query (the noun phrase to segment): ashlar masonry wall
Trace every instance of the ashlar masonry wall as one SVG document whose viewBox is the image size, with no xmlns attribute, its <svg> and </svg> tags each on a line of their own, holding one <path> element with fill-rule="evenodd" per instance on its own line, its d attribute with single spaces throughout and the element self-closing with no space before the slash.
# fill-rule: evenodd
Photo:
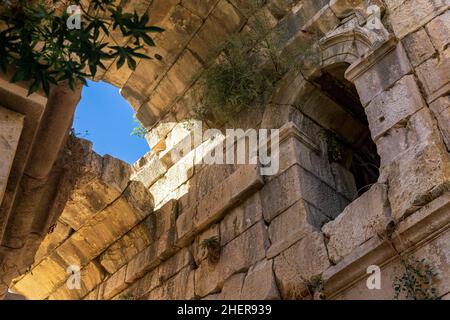
<svg viewBox="0 0 450 320">
<path fill-rule="evenodd" d="M 178 112 L 159 117 L 159 121 L 147 137 L 153 150 L 131 168 L 115 159 L 93 156 L 91 176 L 75 190 L 55 230 L 42 244 L 31 272 L 15 280 L 13 289 L 32 299 L 307 299 L 324 297 L 328 299 L 393 299 L 395 277 L 403 274 L 402 257 L 409 256 L 426 259 L 438 274 L 432 281 L 439 297 L 448 298 L 450 291 L 450 250 L 449 246 L 450 206 L 450 120 L 449 87 L 450 80 L 448 46 L 450 42 L 449 2 L 425 0 L 395 1 L 304 1 L 295 2 L 276 22 L 276 26 L 284 26 L 287 34 L 286 50 L 293 50 L 303 42 L 305 31 L 320 35 L 315 45 L 319 50 L 318 61 L 289 72 L 276 88 L 269 104 L 242 116 L 240 126 L 246 128 L 280 128 L 280 168 L 275 176 L 261 176 L 258 165 L 205 165 L 198 160 L 211 150 L 215 141 L 205 140 L 175 162 L 172 157 L 192 134 L 192 129 L 182 123 Z M 355 86 L 381 161 L 379 179 L 358 198 L 354 178 L 348 169 L 330 161 L 326 131 L 358 136 L 352 115 L 331 111 L 337 102 L 327 96 L 315 80 L 324 70 L 346 64 L 345 78 Z M 176 92 L 182 97 L 159 100 L 161 111 L 170 104 L 180 111 L 185 111 L 190 97 L 189 90 Z M 81 266 L 81 289 L 71 291 L 65 283 L 72 275 L 66 271 L 71 264 Z M 381 27 L 375 30 L 366 27 L 372 16 L 365 11 L 370 4 L 379 5 L 382 14 Z M 369 290 L 367 268 L 376 265 L 381 270 L 381 290 Z"/>
</svg>

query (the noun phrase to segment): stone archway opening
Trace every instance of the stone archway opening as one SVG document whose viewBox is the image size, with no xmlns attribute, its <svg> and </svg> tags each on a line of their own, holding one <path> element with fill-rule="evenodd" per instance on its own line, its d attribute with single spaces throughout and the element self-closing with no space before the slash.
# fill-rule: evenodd
<svg viewBox="0 0 450 320">
<path fill-rule="evenodd" d="M 339 127 L 334 127 L 331 139 L 328 139 L 329 157 L 329 162 L 335 162 L 347 169 L 353 175 L 358 197 L 366 192 L 379 178 L 380 158 L 375 144 L 371 137 L 368 121 L 357 91 L 354 85 L 343 76 L 349 65 L 348 63 L 338 63 L 324 69 L 320 75 L 314 79 L 314 83 L 319 86 L 321 92 L 329 98 L 340 108 L 339 112 L 345 112 L 352 121 L 347 120 L 341 121 Z M 336 115 L 337 118 L 342 118 L 342 115 Z"/>
<path fill-rule="evenodd" d="M 98 82 L 90 81 L 88 86 L 83 88 L 80 102 L 78 104 L 75 112 L 72 133 L 78 137 L 86 139 L 93 142 L 93 149 L 102 156 L 108 154 L 114 157 L 122 160 L 130 164 L 134 163 L 151 150 L 145 138 L 145 131 L 142 126 L 135 117 L 135 113 L 125 98 L 120 93 L 120 89 L 106 82 Z"/>
</svg>

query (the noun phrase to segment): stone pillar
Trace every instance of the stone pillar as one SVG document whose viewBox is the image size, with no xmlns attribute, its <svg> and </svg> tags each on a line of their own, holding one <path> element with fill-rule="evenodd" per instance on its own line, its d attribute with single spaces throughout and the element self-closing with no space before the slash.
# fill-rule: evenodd
<svg viewBox="0 0 450 320">
<path fill-rule="evenodd" d="M 1 156 L 0 163 L 0 204 L 1 204 L 7 184 L 10 172 L 23 127 L 24 116 L 18 113 L 9 110 L 0 106 L 0 152 Z"/>
<path fill-rule="evenodd" d="M 403 45 L 394 38 L 392 38 L 356 62 L 347 70 L 346 77 L 355 84 L 366 112 L 373 139 L 377 146 L 382 161 L 380 181 L 389 183 L 389 200 L 391 204 L 394 221 L 400 221 L 408 215 L 440 195 L 450 187 L 450 159 L 435 121 L 412 71 L 414 71 Z"/>
</svg>

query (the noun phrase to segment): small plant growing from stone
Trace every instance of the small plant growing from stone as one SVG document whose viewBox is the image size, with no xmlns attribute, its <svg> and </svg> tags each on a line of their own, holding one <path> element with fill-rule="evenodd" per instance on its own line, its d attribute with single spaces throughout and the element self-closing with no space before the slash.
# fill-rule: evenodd
<svg viewBox="0 0 450 320">
<path fill-rule="evenodd" d="M 129 292 L 122 294 L 120 297 L 121 300 L 136 300 L 134 295 L 130 292 Z"/>
<path fill-rule="evenodd" d="M 140 138 L 145 139 L 145 137 L 149 131 L 147 130 L 137 118 L 135 114 L 133 117 L 135 122 L 137 123 L 137 126 L 133 128 L 133 130 L 131 133 L 132 136 L 136 136 Z"/>
<path fill-rule="evenodd" d="M 232 36 L 220 46 L 221 55 L 200 77 L 200 86 L 195 95 L 195 104 L 193 108 L 193 116 L 198 119 L 205 120 L 214 120 L 222 123 L 234 120 L 241 112 L 259 104 L 266 104 L 277 82 L 282 79 L 285 74 L 297 66 L 300 54 L 306 54 L 308 48 L 299 49 L 295 56 L 287 52 L 282 51 L 286 41 L 286 32 L 274 28 L 269 18 L 259 10 L 264 1 L 253 0 L 248 2 L 249 12 L 256 12 L 248 30 Z"/>
<path fill-rule="evenodd" d="M 216 236 L 209 238 L 202 241 L 201 245 L 206 251 L 207 249 L 207 256 L 209 263 L 214 264 L 218 263 L 218 262 L 220 258 L 220 254 L 221 250 L 219 238 Z"/>
<path fill-rule="evenodd" d="M 312 278 L 305 282 L 310 296 L 314 298 L 316 300 L 323 300 L 325 299 L 324 290 L 325 283 L 321 275 L 317 275 L 319 276 L 313 276 Z"/>
<path fill-rule="evenodd" d="M 401 263 L 404 268 L 403 274 L 395 278 L 394 281 L 395 299 L 399 299 L 402 294 L 408 299 L 417 300 L 434 300 L 438 299 L 437 289 L 433 287 L 433 282 L 438 275 L 431 264 L 424 259 L 419 260 L 414 257 L 401 257 Z"/>
</svg>

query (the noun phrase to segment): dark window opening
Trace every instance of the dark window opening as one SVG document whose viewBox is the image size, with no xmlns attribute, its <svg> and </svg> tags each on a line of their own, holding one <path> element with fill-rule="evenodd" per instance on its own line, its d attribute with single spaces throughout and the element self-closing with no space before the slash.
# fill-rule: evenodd
<svg viewBox="0 0 450 320">
<path fill-rule="evenodd" d="M 329 157 L 331 162 L 337 162 L 343 166 L 353 174 L 358 195 L 360 195 L 367 191 L 378 180 L 379 176 L 380 158 L 377 152 L 376 146 L 371 137 L 367 119 L 364 108 L 361 104 L 357 91 L 354 85 L 344 78 L 345 69 L 349 68 L 347 64 L 341 64 L 323 71 L 321 76 L 315 80 L 316 83 L 325 94 L 349 114 L 352 118 L 360 123 L 362 130 L 357 141 L 350 141 L 346 137 L 334 132 L 330 134 L 335 135 L 334 141 L 330 145 L 338 153 Z"/>
</svg>

